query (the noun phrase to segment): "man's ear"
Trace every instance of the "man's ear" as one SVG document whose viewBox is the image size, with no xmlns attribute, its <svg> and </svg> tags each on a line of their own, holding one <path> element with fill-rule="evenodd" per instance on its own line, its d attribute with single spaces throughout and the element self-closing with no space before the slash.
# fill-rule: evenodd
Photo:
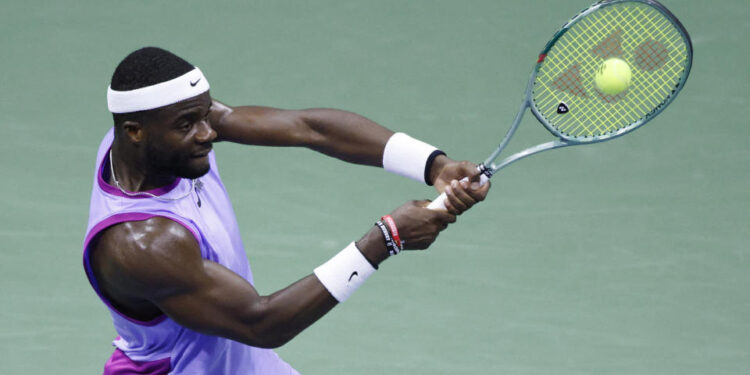
<svg viewBox="0 0 750 375">
<path fill-rule="evenodd" d="M 131 142 L 136 143 L 141 143 L 145 136 L 143 125 L 140 122 L 128 120 L 122 123 L 122 128 L 127 136 L 130 138 Z"/>
</svg>

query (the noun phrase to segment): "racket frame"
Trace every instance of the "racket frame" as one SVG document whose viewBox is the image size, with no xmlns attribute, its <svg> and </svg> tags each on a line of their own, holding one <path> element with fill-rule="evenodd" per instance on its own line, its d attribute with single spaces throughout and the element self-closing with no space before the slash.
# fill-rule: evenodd
<svg viewBox="0 0 750 375">
<path fill-rule="evenodd" d="M 691 39 L 687 31 L 681 23 L 666 7 L 654 0 L 602 0 L 585 9 L 564 24 L 560 30 L 556 32 L 541 52 L 529 78 L 523 101 L 513 123 L 497 148 L 484 162 L 479 165 L 479 170 L 488 178 L 507 166 L 526 157 L 548 150 L 570 146 L 595 143 L 612 139 L 623 135 L 632 131 L 648 122 L 664 110 L 676 97 L 687 81 L 692 65 L 693 50 Z M 635 2 L 650 5 L 668 18 L 686 41 L 687 62 L 681 78 L 677 85 L 672 89 L 672 94 L 644 117 L 633 123 L 616 131 L 599 136 L 583 137 L 574 137 L 561 133 L 544 118 L 534 104 L 532 97 L 535 79 L 548 53 L 555 44 L 570 28 L 589 14 L 604 7 L 626 2 Z M 550 132 L 559 139 L 530 147 L 507 157 L 498 163 L 494 163 L 507 145 L 520 124 L 527 108 L 529 108 L 534 115 L 545 127 Z"/>
</svg>

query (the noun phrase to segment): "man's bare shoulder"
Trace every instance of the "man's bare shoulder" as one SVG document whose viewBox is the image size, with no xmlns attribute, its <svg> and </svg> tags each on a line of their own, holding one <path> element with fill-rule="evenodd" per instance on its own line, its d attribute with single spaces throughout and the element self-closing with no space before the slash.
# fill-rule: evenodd
<svg viewBox="0 0 750 375">
<path fill-rule="evenodd" d="M 92 265 L 100 282 L 117 294 L 125 294 L 143 298 L 156 297 L 152 293 L 158 294 L 174 287 L 185 284 L 186 273 L 192 268 L 201 267 L 202 261 L 198 244 L 191 231 L 175 221 L 162 217 L 154 217 L 146 220 L 120 223 L 103 230 L 93 245 L 91 257 Z"/>
</svg>

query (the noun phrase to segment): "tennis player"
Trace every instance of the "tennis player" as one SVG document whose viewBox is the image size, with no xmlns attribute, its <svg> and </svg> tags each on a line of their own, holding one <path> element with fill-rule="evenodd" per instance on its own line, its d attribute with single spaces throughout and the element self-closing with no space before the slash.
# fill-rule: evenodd
<svg viewBox="0 0 750 375">
<path fill-rule="evenodd" d="M 330 109 L 284 110 L 262 107 L 231 107 L 214 100 L 209 93 L 209 82 L 199 69 L 164 49 L 149 47 L 132 52 L 115 69 L 107 95 L 108 108 L 113 114 L 114 126 L 105 136 L 98 150 L 83 257 L 85 272 L 94 290 L 109 309 L 118 336 L 113 343 L 116 349 L 104 367 L 104 374 L 298 374 L 270 349 L 283 345 L 352 294 L 384 261 L 405 249 L 425 249 L 461 213 L 485 198 L 490 185 L 457 182 L 465 176 L 477 181 L 476 165 L 452 160 L 436 148 L 401 133 L 395 133 L 353 113 Z M 427 201 L 410 201 L 383 217 L 358 240 L 354 241 L 306 277 L 268 296 L 260 296 L 253 286 L 253 279 L 233 210 L 217 169 L 212 142 L 227 141 L 251 145 L 284 146 L 303 146 L 349 162 L 377 166 L 448 192 L 447 212 L 426 209 Z"/>
</svg>

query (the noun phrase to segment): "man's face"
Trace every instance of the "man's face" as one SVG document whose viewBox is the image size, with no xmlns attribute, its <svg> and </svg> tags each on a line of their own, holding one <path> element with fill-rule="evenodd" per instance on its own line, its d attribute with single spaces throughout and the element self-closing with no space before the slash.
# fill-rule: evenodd
<svg viewBox="0 0 750 375">
<path fill-rule="evenodd" d="M 211 127 L 208 121 L 208 116 L 211 104 L 211 95 L 207 92 L 197 96 L 159 109 L 146 122 L 144 128 L 147 134 L 145 145 L 148 161 L 153 169 L 158 172 L 192 179 L 205 175 L 210 169 L 208 154 L 212 148 L 212 142 L 216 137 L 216 133 Z"/>
</svg>

